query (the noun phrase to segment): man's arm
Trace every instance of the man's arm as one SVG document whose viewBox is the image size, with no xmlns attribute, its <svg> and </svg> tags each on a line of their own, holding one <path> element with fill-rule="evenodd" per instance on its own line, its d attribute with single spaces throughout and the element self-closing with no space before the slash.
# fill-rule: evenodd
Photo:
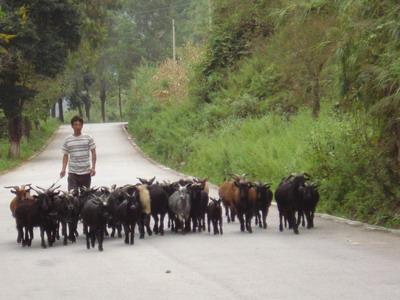
<svg viewBox="0 0 400 300">
<path fill-rule="evenodd" d="M 60 173 L 60 177 L 62 178 L 64 177 L 66 173 L 66 169 L 68 162 L 68 154 L 64 154 L 63 156 L 62 165 L 62 169 Z"/>
<path fill-rule="evenodd" d="M 92 149 L 91 151 L 92 157 L 92 162 L 91 173 L 90 171 L 91 176 L 95 176 L 96 172 L 96 162 L 97 158 L 96 149 Z"/>
</svg>

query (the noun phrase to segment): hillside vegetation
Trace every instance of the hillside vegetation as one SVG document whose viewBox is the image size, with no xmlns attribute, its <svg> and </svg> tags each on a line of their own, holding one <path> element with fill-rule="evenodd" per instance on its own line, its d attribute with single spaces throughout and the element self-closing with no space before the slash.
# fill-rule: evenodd
<svg viewBox="0 0 400 300">
<path fill-rule="evenodd" d="M 248 173 L 250 178 L 277 184 L 281 178 L 291 172 L 308 171 L 320 185 L 321 199 L 320 211 L 396 228 L 400 228 L 400 171 L 400 81 L 400 3 L 388 0 L 361 0 L 333 1 L 329 0 L 299 1 L 260 0 L 256 1 L 219 0 L 213 2 L 212 24 L 206 44 L 181 46 L 178 63 L 168 60 L 161 63 L 144 63 L 137 69 L 128 97 L 129 128 L 142 148 L 159 161 L 193 175 L 210 178 L 214 183 L 221 183 L 229 173 Z"/>
</svg>

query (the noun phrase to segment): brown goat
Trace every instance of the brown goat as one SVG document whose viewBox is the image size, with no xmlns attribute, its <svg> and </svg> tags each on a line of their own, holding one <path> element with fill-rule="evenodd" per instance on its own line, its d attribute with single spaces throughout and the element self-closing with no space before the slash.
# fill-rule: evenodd
<svg viewBox="0 0 400 300">
<path fill-rule="evenodd" d="M 10 209 L 13 217 L 15 217 L 15 212 L 18 206 L 24 201 L 29 200 L 27 201 L 32 201 L 34 200 L 30 193 L 31 188 L 31 184 L 28 184 L 19 186 L 14 186 L 4 187 L 10 189 L 12 194 L 13 192 L 16 196 L 11 200 L 10 205 Z"/>
<path fill-rule="evenodd" d="M 245 175 L 239 176 L 233 175 L 233 181 L 227 181 L 223 183 L 220 187 L 219 191 L 219 195 L 223 202 L 225 209 L 225 211 L 229 224 L 230 220 L 228 209 L 229 208 L 231 213 L 232 221 L 234 221 L 234 214 L 237 215 L 240 222 L 240 228 L 242 232 L 246 230 L 250 233 L 252 233 L 251 220 L 254 214 L 254 208 L 255 202 L 251 198 L 249 194 L 253 184 L 244 178 Z"/>
<path fill-rule="evenodd" d="M 222 200 L 225 210 L 225 214 L 227 218 L 228 223 L 236 221 L 235 220 L 236 211 L 235 208 L 235 203 L 240 200 L 239 199 L 239 188 L 235 185 L 235 181 L 233 180 L 229 180 L 231 181 L 225 181 L 219 188 L 219 196 Z"/>
</svg>

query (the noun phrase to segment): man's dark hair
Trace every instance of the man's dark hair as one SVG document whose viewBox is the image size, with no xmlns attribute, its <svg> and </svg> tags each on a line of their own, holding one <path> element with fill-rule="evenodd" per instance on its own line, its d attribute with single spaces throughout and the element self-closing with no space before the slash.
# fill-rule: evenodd
<svg viewBox="0 0 400 300">
<path fill-rule="evenodd" d="M 80 122 L 83 126 L 84 121 L 83 120 L 80 116 L 77 115 L 75 116 L 71 119 L 71 124 L 72 126 L 74 122 Z"/>
</svg>

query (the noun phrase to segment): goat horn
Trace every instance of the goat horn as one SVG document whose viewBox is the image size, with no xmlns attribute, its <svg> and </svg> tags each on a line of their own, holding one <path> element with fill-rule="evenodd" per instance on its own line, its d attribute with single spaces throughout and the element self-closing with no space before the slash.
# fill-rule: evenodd
<svg viewBox="0 0 400 300">
<path fill-rule="evenodd" d="M 19 189 L 19 186 L 7 186 L 3 188 L 10 189 L 17 189 L 15 190 Z"/>
<path fill-rule="evenodd" d="M 54 183 L 47 189 L 50 190 L 54 187 L 56 183 Z"/>
<path fill-rule="evenodd" d="M 46 192 L 48 190 L 41 187 L 37 186 L 35 187 L 43 191 L 44 192 Z"/>
<path fill-rule="evenodd" d="M 234 179 L 236 180 L 240 179 L 240 176 L 236 174 L 230 173 L 229 176 Z"/>
<path fill-rule="evenodd" d="M 143 185 L 146 181 L 146 180 L 138 177 L 137 178 Z"/>
<path fill-rule="evenodd" d="M 53 192 L 61 187 L 61 186 L 60 184 L 59 186 L 51 188 L 48 189 L 48 192 L 55 193 Z"/>
<path fill-rule="evenodd" d="M 32 187 L 31 189 L 35 191 L 35 192 L 39 194 L 43 193 L 43 192 L 36 189 L 37 188 Z"/>
</svg>

